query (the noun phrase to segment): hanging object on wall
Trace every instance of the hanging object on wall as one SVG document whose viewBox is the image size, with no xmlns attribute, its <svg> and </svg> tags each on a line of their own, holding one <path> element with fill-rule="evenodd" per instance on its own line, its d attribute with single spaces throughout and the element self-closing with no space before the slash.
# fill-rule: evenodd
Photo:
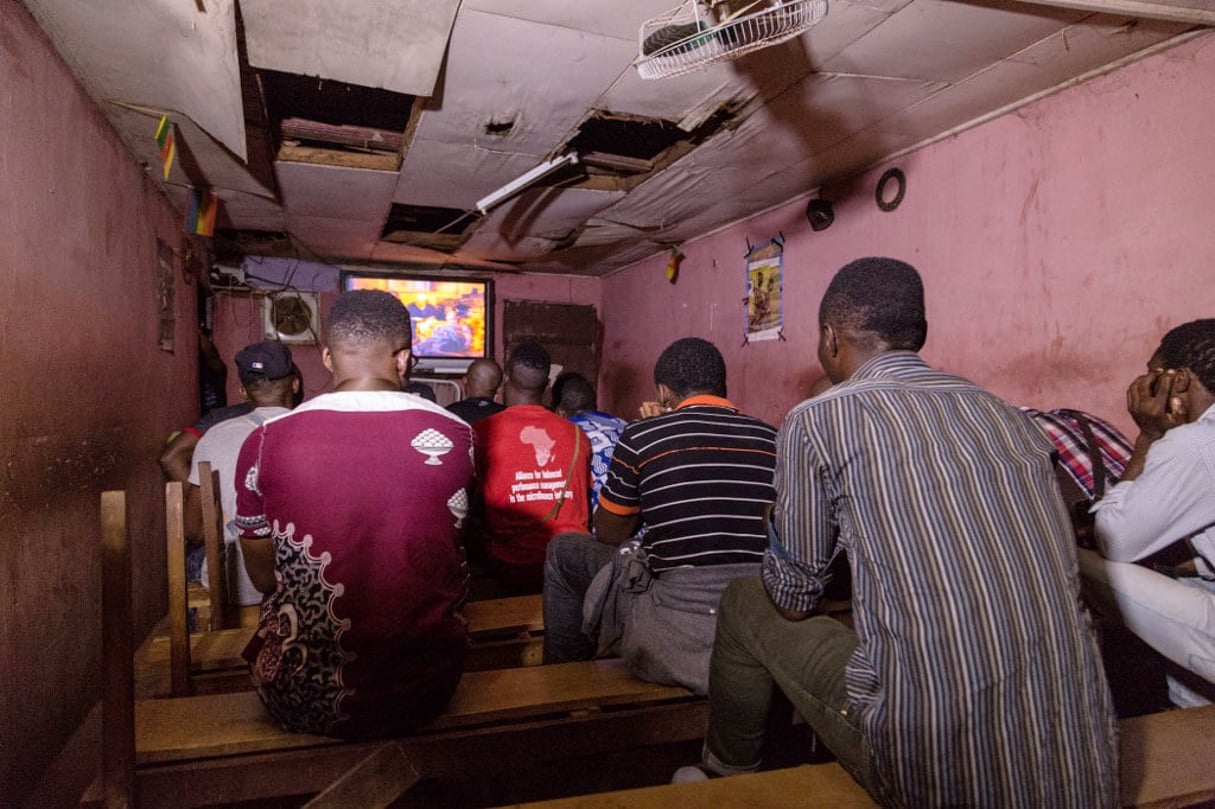
<svg viewBox="0 0 1215 809">
<path fill-rule="evenodd" d="M 834 222 L 834 212 L 832 203 L 828 200 L 816 197 L 808 202 L 805 214 L 813 231 L 817 232 L 825 230 Z"/>
<path fill-rule="evenodd" d="M 263 300 L 263 329 L 264 339 L 288 343 L 317 343 L 320 333 L 318 298 L 316 293 L 291 290 L 283 290 L 275 294 L 267 295 Z"/>
<path fill-rule="evenodd" d="M 159 318 L 158 343 L 161 350 L 173 353 L 175 348 L 175 300 L 174 271 L 175 251 L 171 245 L 158 238 L 157 243 Z"/>
<path fill-rule="evenodd" d="M 213 235 L 218 207 L 218 197 L 215 191 L 194 189 L 189 189 L 187 197 L 187 208 L 185 222 L 185 229 L 188 234 L 209 237 Z"/>
<path fill-rule="evenodd" d="M 748 241 L 748 250 L 746 254 L 746 293 L 744 299 L 744 344 L 755 341 L 783 340 L 783 255 L 784 237 L 781 235 L 763 243 L 752 246 Z"/>
<path fill-rule="evenodd" d="M 160 149 L 163 175 L 164 180 L 168 181 L 176 155 L 176 128 L 165 115 L 160 118 L 155 134 L 155 139 Z"/>
<path fill-rule="evenodd" d="M 877 206 L 883 211 L 888 212 L 893 211 L 898 208 L 904 198 L 906 187 L 906 179 L 904 173 L 899 168 L 890 168 L 884 172 L 878 182 L 875 193 Z M 888 187 L 892 181 L 896 185 L 892 194 Z"/>
<path fill-rule="evenodd" d="M 672 284 L 677 283 L 680 266 L 684 256 L 678 246 L 672 245 L 665 270 L 667 280 Z"/>
</svg>

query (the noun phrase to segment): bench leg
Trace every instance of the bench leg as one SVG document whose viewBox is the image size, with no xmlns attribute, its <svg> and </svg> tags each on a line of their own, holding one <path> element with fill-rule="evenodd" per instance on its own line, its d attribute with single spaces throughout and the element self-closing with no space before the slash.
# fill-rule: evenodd
<svg viewBox="0 0 1215 809">
<path fill-rule="evenodd" d="M 386 807 L 418 782 L 421 777 L 400 746 L 395 743 L 387 743 L 356 765 L 307 804 L 305 809 L 342 809 L 353 806 L 366 807 Z"/>
</svg>

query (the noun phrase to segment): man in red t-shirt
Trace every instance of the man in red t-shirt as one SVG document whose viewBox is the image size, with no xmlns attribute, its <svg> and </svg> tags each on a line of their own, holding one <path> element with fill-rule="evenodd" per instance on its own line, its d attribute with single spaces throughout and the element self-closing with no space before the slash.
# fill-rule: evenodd
<svg viewBox="0 0 1215 809">
<path fill-rule="evenodd" d="M 586 532 L 589 520 L 590 446 L 584 431 L 541 406 L 551 365 L 549 353 L 536 342 L 524 342 L 513 350 L 507 363 L 504 399 L 508 409 L 475 423 L 478 475 L 484 502 L 482 529 L 489 569 L 500 582 L 515 592 L 540 592 L 543 582 L 543 567 L 547 543 L 558 534 L 571 531 Z"/>
<path fill-rule="evenodd" d="M 445 409 L 400 389 L 410 358 L 410 322 L 407 310 L 392 294 L 376 291 L 351 291 L 340 296 L 329 313 L 323 362 L 333 373 L 334 390 L 261 425 L 243 443 L 237 464 L 237 521 L 246 567 L 254 585 L 266 594 L 256 635 L 245 652 L 260 695 L 273 717 L 290 730 L 348 737 L 380 736 L 401 733 L 426 722 L 442 711 L 461 677 L 466 633 L 457 609 L 466 593 L 466 567 L 457 534 L 467 514 L 472 471 L 472 428 Z"/>
</svg>

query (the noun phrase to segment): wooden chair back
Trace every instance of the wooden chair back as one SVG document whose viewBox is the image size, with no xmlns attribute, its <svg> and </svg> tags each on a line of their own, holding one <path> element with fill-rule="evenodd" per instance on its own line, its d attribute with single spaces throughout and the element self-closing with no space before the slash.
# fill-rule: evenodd
<svg viewBox="0 0 1215 809">
<path fill-rule="evenodd" d="M 125 491 L 108 491 L 101 494 L 102 562 L 102 631 L 104 674 L 102 709 L 102 773 L 104 801 L 106 807 L 131 807 L 135 805 L 135 740 L 133 674 L 133 622 L 130 551 L 128 537 L 128 518 Z"/>
<path fill-rule="evenodd" d="M 170 693 L 174 696 L 184 696 L 190 693 L 190 645 L 188 623 L 189 602 L 186 576 L 185 555 L 184 491 L 183 482 L 172 481 L 166 484 L 165 493 L 169 636 L 170 656 Z"/>
<path fill-rule="evenodd" d="M 199 473 L 203 530 L 209 585 L 210 621 L 209 630 L 221 630 L 236 625 L 227 614 L 225 599 L 227 589 L 225 555 L 225 544 L 223 534 L 223 518 L 218 470 L 213 470 L 209 462 L 201 462 L 199 466 Z"/>
</svg>

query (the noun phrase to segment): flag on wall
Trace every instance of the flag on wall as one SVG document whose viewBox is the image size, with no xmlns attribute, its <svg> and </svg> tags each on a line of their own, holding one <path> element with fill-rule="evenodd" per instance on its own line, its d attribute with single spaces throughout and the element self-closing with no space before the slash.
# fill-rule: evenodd
<svg viewBox="0 0 1215 809">
<path fill-rule="evenodd" d="M 188 194 L 185 224 L 186 232 L 190 234 L 204 236 L 213 236 L 218 206 L 218 198 L 216 192 L 207 190 L 189 189 Z"/>
<path fill-rule="evenodd" d="M 170 175 L 171 169 L 176 156 L 176 137 L 175 128 L 166 115 L 161 117 L 156 130 L 155 137 L 157 143 L 160 148 L 163 173 L 163 177 L 167 181 Z"/>
</svg>

